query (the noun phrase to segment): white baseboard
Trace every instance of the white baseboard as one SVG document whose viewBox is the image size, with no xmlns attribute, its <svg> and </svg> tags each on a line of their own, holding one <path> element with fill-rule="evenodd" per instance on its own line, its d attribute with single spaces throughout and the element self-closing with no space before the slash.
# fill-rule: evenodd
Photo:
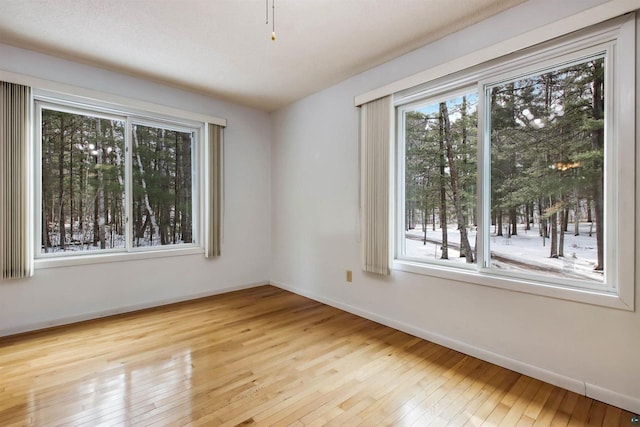
<svg viewBox="0 0 640 427">
<path fill-rule="evenodd" d="M 585 383 L 584 381 L 569 377 L 517 360 L 499 354 L 402 322 L 347 304 L 324 297 L 307 290 L 297 288 L 280 282 L 270 281 L 271 285 L 334 307 L 412 335 L 494 364 L 540 380 L 577 393 L 624 409 L 636 413 L 640 413 L 640 400 L 631 396 L 624 395 L 601 387 Z"/>
<path fill-rule="evenodd" d="M 616 392 L 593 384 L 586 383 L 586 396 L 590 397 L 597 400 L 619 407 L 636 414 L 640 414 L 640 398 L 622 394 Z M 630 420 L 621 420 L 621 422 L 629 422 L 630 426 Z"/>
<path fill-rule="evenodd" d="M 220 294 L 261 286 L 269 284 L 269 281 L 265 281 L 227 287 L 199 293 L 172 298 L 153 301 L 121 307 L 95 312 L 85 313 L 78 315 L 70 316 L 14 327 L 0 329 L 0 337 L 8 336 L 28 332 L 59 326 L 126 313 L 170 304 L 197 299 Z"/>
</svg>

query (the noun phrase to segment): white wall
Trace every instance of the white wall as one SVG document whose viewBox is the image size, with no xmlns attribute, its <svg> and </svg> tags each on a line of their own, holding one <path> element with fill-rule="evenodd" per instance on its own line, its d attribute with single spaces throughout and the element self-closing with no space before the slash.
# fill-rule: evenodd
<svg viewBox="0 0 640 427">
<path fill-rule="evenodd" d="M 387 278 L 361 273 L 359 258 L 358 110 L 353 106 L 353 97 L 386 84 L 598 4 L 600 0 L 533 0 L 481 23 L 342 82 L 274 113 L 272 120 L 272 283 L 294 291 L 529 374 L 640 413 L 640 313 L 606 308 L 397 271 Z M 636 236 L 640 236 L 640 195 L 636 193 Z M 345 283 L 346 269 L 354 270 L 353 283 Z"/>
<path fill-rule="evenodd" d="M 225 131 L 225 176 L 226 192 L 223 255 L 218 259 L 205 259 L 203 255 L 197 255 L 36 270 L 32 279 L 0 282 L 0 336 L 50 325 L 174 301 L 268 281 L 270 268 L 270 117 L 263 112 L 100 69 L 0 44 L 0 70 L 23 74 L 67 84 L 228 119 L 228 126 Z"/>
</svg>

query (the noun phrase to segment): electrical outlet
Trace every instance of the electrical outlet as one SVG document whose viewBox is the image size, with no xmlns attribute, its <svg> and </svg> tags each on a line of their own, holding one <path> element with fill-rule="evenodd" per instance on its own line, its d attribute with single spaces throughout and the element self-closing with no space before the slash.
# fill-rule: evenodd
<svg viewBox="0 0 640 427">
<path fill-rule="evenodd" d="M 352 272 L 351 270 L 347 270 L 346 273 L 346 281 L 348 282 L 352 282 Z"/>
</svg>

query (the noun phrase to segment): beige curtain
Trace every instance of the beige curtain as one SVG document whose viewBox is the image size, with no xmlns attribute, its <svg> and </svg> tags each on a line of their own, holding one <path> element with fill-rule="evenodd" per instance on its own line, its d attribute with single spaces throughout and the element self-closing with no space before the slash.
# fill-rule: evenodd
<svg viewBox="0 0 640 427">
<path fill-rule="evenodd" d="M 362 105 L 361 110 L 361 206 L 362 242 L 362 267 L 364 271 L 386 275 L 390 274 L 389 265 L 389 178 L 390 168 L 392 105 L 392 97 L 388 96 Z"/>
<path fill-rule="evenodd" d="M 208 217 L 206 257 L 215 257 L 220 256 L 221 250 L 223 211 L 222 207 L 223 201 L 223 128 L 224 127 L 212 124 L 208 124 L 208 182 L 209 192 L 208 197 L 209 201 L 208 212 Z"/>
<path fill-rule="evenodd" d="M 30 182 L 28 156 L 28 132 L 30 93 L 30 88 L 25 86 L 0 81 L 0 267 L 3 279 L 11 279 L 29 277 L 32 273 L 32 265 L 30 247 L 28 239 L 29 219 L 28 183 Z"/>
</svg>

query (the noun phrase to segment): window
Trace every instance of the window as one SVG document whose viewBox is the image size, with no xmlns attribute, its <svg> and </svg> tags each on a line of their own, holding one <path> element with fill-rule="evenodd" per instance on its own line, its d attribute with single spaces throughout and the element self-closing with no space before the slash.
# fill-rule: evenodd
<svg viewBox="0 0 640 427">
<path fill-rule="evenodd" d="M 578 280 L 594 284 L 604 284 L 605 267 L 604 252 L 606 227 L 603 187 L 605 172 L 605 148 L 604 125 L 609 112 L 605 110 L 605 69 L 603 55 L 596 55 L 567 66 L 560 66 L 487 87 L 485 100 L 489 126 L 487 131 L 490 142 L 490 207 L 491 227 L 486 255 L 491 269 L 514 272 L 530 272 L 561 280 Z"/>
<path fill-rule="evenodd" d="M 394 268 L 505 288 L 632 309 L 634 254 L 633 231 L 634 159 L 634 105 L 622 93 L 634 87 L 634 55 L 617 55 L 631 44 L 633 19 L 607 30 L 588 31 L 453 75 L 395 95 L 397 116 L 395 237 Z"/>
<path fill-rule="evenodd" d="M 41 165 L 41 238 L 40 253 L 79 252 L 94 250 L 126 248 L 125 231 L 126 227 L 124 175 L 125 139 L 126 123 L 123 118 L 100 116 L 57 110 L 53 106 L 40 105 L 42 128 Z"/>
<path fill-rule="evenodd" d="M 404 231 L 400 249 L 400 256 L 415 260 L 441 260 L 448 263 L 475 263 L 476 222 L 477 136 L 477 109 L 478 97 L 475 89 L 447 96 L 437 100 L 432 99 L 402 110 L 401 127 L 404 131 L 403 141 L 405 181 L 404 192 Z"/>
<path fill-rule="evenodd" d="M 134 124 L 132 128 L 133 150 L 133 207 L 132 212 L 134 232 L 132 246 L 137 247 L 193 243 L 192 178 L 192 142 L 196 131 L 183 131 L 162 127 Z"/>
<path fill-rule="evenodd" d="M 135 252 L 173 248 L 200 247 L 198 215 L 198 187 L 196 154 L 204 124 L 136 114 L 44 97 L 36 98 L 35 106 L 36 124 L 36 171 L 40 174 L 37 184 L 36 204 L 39 208 L 36 258 L 46 258 L 76 255 L 121 252 Z"/>
</svg>

